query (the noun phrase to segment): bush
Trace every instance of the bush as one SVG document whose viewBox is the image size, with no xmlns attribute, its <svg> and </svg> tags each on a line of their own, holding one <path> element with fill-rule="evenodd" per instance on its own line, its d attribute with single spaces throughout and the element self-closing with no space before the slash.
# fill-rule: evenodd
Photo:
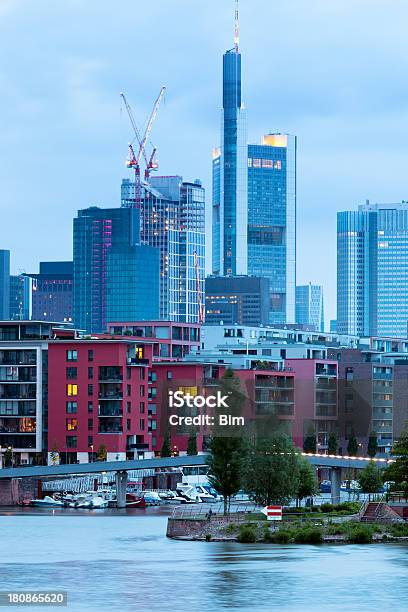
<svg viewBox="0 0 408 612">
<path fill-rule="evenodd" d="M 254 526 L 250 524 L 245 524 L 241 526 L 240 525 L 239 533 L 237 538 L 238 542 L 245 543 L 254 543 L 256 540 L 256 531 Z"/>
<path fill-rule="evenodd" d="M 210 534 L 206 534 L 205 537 L 205 541 L 209 542 L 210 540 L 211 542 L 212 536 L 211 534 Z"/>
<path fill-rule="evenodd" d="M 352 543 L 358 544 L 362 544 L 371 543 L 373 539 L 373 529 L 371 526 L 362 524 L 356 524 L 351 527 L 349 533 L 348 540 Z"/>
<path fill-rule="evenodd" d="M 314 526 L 308 526 L 300 529 L 295 532 L 294 537 L 294 541 L 297 543 L 305 543 L 314 544 L 321 543 L 323 539 L 322 529 L 318 527 Z"/>
<path fill-rule="evenodd" d="M 328 535 L 342 535 L 348 533 L 349 529 L 349 525 L 346 523 L 337 523 L 339 524 L 334 524 L 328 525 L 327 530 Z"/>
<path fill-rule="evenodd" d="M 325 504 L 321 504 L 320 509 L 321 507 L 321 512 L 326 513 L 332 512 L 334 509 L 333 505 L 328 503 L 323 503 Z"/>
<path fill-rule="evenodd" d="M 408 524 L 402 523 L 395 523 L 390 526 L 388 530 L 391 535 L 395 537 L 407 537 L 408 535 Z"/>
<path fill-rule="evenodd" d="M 358 513 L 360 509 L 360 503 L 358 502 L 344 502 L 339 504 L 338 504 L 333 508 L 338 512 L 343 512 L 352 513 L 350 514 Z"/>
<path fill-rule="evenodd" d="M 274 540 L 274 533 L 270 531 L 270 529 L 266 527 L 265 528 L 263 534 L 263 541 L 266 542 L 273 542 Z"/>
<path fill-rule="evenodd" d="M 292 538 L 292 534 L 290 530 L 288 529 L 279 529 L 278 531 L 272 534 L 271 533 L 272 538 L 271 541 L 281 544 L 289 543 Z"/>
</svg>

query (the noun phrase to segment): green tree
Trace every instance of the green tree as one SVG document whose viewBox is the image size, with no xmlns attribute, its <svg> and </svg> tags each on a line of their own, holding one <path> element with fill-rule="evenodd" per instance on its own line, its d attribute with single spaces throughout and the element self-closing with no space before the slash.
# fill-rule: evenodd
<svg viewBox="0 0 408 612">
<path fill-rule="evenodd" d="M 214 426 L 213 435 L 209 443 L 209 454 L 207 460 L 209 468 L 209 482 L 224 498 L 224 514 L 228 514 L 232 497 L 237 494 L 241 488 L 247 448 L 247 440 L 243 437 L 242 427 L 227 427 Z M 231 369 L 227 369 L 220 381 L 220 394 L 228 396 L 228 413 L 234 416 L 241 414 L 245 399 L 240 388 L 240 382 Z M 223 408 L 224 414 L 227 409 Z"/>
<path fill-rule="evenodd" d="M 372 432 L 369 437 L 368 442 L 367 453 L 372 459 L 376 456 L 378 449 L 377 434 L 374 432 Z"/>
<path fill-rule="evenodd" d="M 336 455 L 338 450 L 338 443 L 336 433 L 332 432 L 329 437 L 328 442 L 328 454 L 331 455 Z"/>
<path fill-rule="evenodd" d="M 398 490 L 402 490 L 407 500 L 408 498 L 408 426 L 406 426 L 399 436 L 398 440 L 395 441 L 392 451 L 392 455 L 396 457 L 394 462 L 389 466 L 386 472 L 387 476 L 387 480 L 394 481 Z"/>
<path fill-rule="evenodd" d="M 196 430 L 192 430 L 188 439 L 187 451 L 187 455 L 196 455 L 198 454 L 197 443 L 197 435 Z"/>
<path fill-rule="evenodd" d="M 102 444 L 99 448 L 97 452 L 97 459 L 100 461 L 106 461 L 107 457 L 107 450 L 106 446 Z"/>
<path fill-rule="evenodd" d="M 317 445 L 316 437 L 314 433 L 312 433 L 307 435 L 304 439 L 303 449 L 305 453 L 316 453 Z"/>
<path fill-rule="evenodd" d="M 299 469 L 298 456 L 289 437 L 282 435 L 277 435 L 267 438 L 258 439 L 249 452 L 244 482 L 244 489 L 257 504 L 267 505 L 272 503 L 285 504 L 297 495 L 299 482 Z"/>
<path fill-rule="evenodd" d="M 352 434 L 348 441 L 347 450 L 348 455 L 351 456 L 357 456 L 358 450 L 358 442 L 355 436 L 353 435 Z"/>
<path fill-rule="evenodd" d="M 383 479 L 382 474 L 380 469 L 378 469 L 374 462 L 370 461 L 366 467 L 361 471 L 358 477 L 358 481 L 360 485 L 363 492 L 369 494 L 369 500 L 372 493 L 377 493 L 381 488 L 383 483 Z"/>
<path fill-rule="evenodd" d="M 59 456 L 58 447 L 56 442 L 55 440 L 51 449 L 50 456 L 50 457 L 52 465 L 56 465 L 59 461 Z"/>
<path fill-rule="evenodd" d="M 312 497 L 318 493 L 318 484 L 315 469 L 305 457 L 298 455 L 297 458 L 297 482 L 296 497 L 298 502 L 307 497 Z"/>
<path fill-rule="evenodd" d="M 4 456 L 4 466 L 7 467 L 11 467 L 13 462 L 13 454 L 12 447 L 9 446 L 5 451 Z"/>
<path fill-rule="evenodd" d="M 167 431 L 164 438 L 163 443 L 161 450 L 161 457 L 170 457 L 171 455 L 171 438 L 170 433 L 171 432 Z"/>
</svg>

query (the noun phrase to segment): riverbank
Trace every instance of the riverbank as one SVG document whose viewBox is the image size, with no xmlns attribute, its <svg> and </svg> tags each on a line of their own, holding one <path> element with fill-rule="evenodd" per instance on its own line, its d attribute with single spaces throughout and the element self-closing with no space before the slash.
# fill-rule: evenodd
<svg viewBox="0 0 408 612">
<path fill-rule="evenodd" d="M 167 538 L 178 540 L 251 543 L 296 544 L 360 544 L 394 542 L 401 543 L 408 542 L 408 523 L 372 523 L 360 522 L 357 517 L 339 522 L 310 520 L 302 522 L 290 521 L 284 521 L 278 525 L 261 520 L 243 521 L 238 522 L 232 517 L 227 516 L 203 521 L 172 518 L 168 518 L 167 531 Z"/>
</svg>

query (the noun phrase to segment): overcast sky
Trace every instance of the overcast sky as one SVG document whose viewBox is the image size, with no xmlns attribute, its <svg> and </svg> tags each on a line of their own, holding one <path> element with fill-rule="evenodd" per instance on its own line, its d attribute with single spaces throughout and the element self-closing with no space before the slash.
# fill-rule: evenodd
<svg viewBox="0 0 408 612">
<path fill-rule="evenodd" d="M 12 271 L 37 271 L 38 261 L 72 258 L 72 219 L 78 209 L 89 205 L 116 206 L 120 203 L 120 179 L 129 175 L 124 164 L 131 132 L 126 114 L 121 110 L 120 91 L 125 90 L 139 124 L 143 125 L 162 83 L 167 86 L 166 102 L 160 109 L 152 138 L 157 147 L 162 174 L 180 174 L 187 180 L 201 178 L 207 190 L 207 205 L 211 200 L 211 148 L 219 142 L 222 53 L 233 45 L 233 0 L 119 0 L 0 0 L 0 247 L 12 250 Z M 351 209 L 363 201 L 397 202 L 408 198 L 407 172 L 408 164 L 408 2 L 400 0 L 241 0 L 241 51 L 243 55 L 243 98 L 247 108 L 249 141 L 257 142 L 264 132 L 277 129 L 298 135 L 298 284 L 309 281 L 324 284 L 327 318 L 335 317 L 336 253 L 336 210 Z"/>
</svg>

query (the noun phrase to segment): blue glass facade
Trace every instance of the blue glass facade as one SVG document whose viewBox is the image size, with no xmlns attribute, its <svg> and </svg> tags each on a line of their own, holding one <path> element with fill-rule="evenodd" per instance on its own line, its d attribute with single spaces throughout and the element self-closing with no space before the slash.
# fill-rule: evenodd
<svg viewBox="0 0 408 612">
<path fill-rule="evenodd" d="M 106 293 L 106 313 L 107 321 L 118 322 L 124 322 L 146 320 L 154 320 L 159 318 L 159 250 L 148 246 L 124 246 L 113 247 L 109 252 L 107 258 Z"/>
<path fill-rule="evenodd" d="M 47 262 L 40 262 L 39 274 L 29 274 L 32 280 L 32 318 L 35 320 L 66 322 L 72 322 L 73 318 L 73 261 L 49 261 Z"/>
<path fill-rule="evenodd" d="M 140 282 L 141 276 L 134 274 L 128 277 L 120 271 L 118 280 L 109 276 L 117 271 L 112 258 L 115 253 L 120 253 L 126 266 L 134 258 L 134 270 L 148 253 L 144 250 L 139 261 L 137 245 L 140 239 L 139 211 L 134 208 L 104 209 L 92 207 L 78 212 L 78 216 L 74 221 L 73 243 L 74 279 L 74 323 L 76 327 L 91 333 L 105 331 L 109 316 L 114 308 L 112 298 L 108 296 L 108 282 L 110 287 L 115 286 L 119 296 L 133 294 L 141 296 Z M 157 318 L 156 299 L 157 279 L 151 278 L 151 293 L 143 289 L 147 315 L 151 319 Z M 150 255 L 155 259 L 159 256 L 153 248 Z M 132 317 L 126 317 L 127 321 Z"/>
<path fill-rule="evenodd" d="M 337 332 L 361 335 L 374 335 L 396 337 L 406 337 L 408 317 L 408 204 L 367 204 L 357 210 L 338 213 L 337 226 L 338 269 L 337 274 Z"/>
<path fill-rule="evenodd" d="M 270 287 L 270 306 L 269 323 L 295 323 L 296 253 L 296 137 L 284 134 L 270 134 L 265 136 L 261 145 L 248 145 L 248 273 L 257 276 L 263 276 L 269 279 Z"/>
<path fill-rule="evenodd" d="M 323 292 L 323 287 L 319 285 L 313 285 L 309 283 L 308 285 L 296 286 L 296 323 L 313 327 L 317 331 L 324 331 L 324 315 Z"/>
<path fill-rule="evenodd" d="M 30 277 L 23 275 L 12 275 L 10 278 L 10 305 L 9 316 L 11 320 L 30 320 L 32 317 L 32 281 Z"/>
<path fill-rule="evenodd" d="M 144 184 L 142 190 L 141 213 L 141 243 L 158 248 L 160 252 L 160 318 L 166 320 L 195 323 L 199 321 L 197 276 L 200 289 L 202 306 L 204 304 L 205 252 L 205 192 L 200 181 L 184 182 L 181 176 L 151 176 L 150 185 Z M 122 182 L 121 195 L 122 207 L 132 206 L 134 199 L 134 183 L 125 178 Z"/>
<path fill-rule="evenodd" d="M 0 250 L 0 320 L 8 320 L 9 318 L 10 287 L 10 251 L 6 250 Z"/>
<path fill-rule="evenodd" d="M 213 274 L 226 275 L 247 274 L 247 176 L 246 163 L 247 153 L 246 122 L 241 97 L 241 54 L 235 48 L 226 52 L 223 57 L 223 101 L 221 147 L 219 153 L 213 157 Z"/>
</svg>

